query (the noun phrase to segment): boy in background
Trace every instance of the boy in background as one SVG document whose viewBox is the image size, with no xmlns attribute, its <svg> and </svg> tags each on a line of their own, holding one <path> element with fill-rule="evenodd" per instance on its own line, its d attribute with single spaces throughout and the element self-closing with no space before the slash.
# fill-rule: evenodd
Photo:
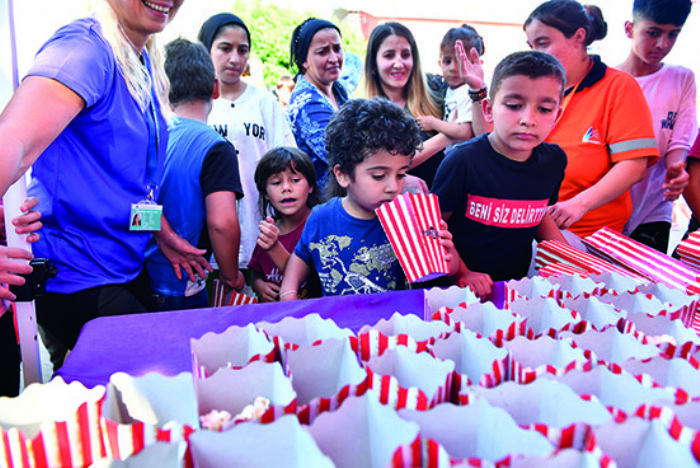
<svg viewBox="0 0 700 468">
<path fill-rule="evenodd" d="M 632 187 L 630 192 L 633 205 L 633 212 L 624 229 L 623 233 L 640 242 L 667 254 L 672 220 L 673 201 L 679 198 L 688 182 L 688 175 L 685 169 L 685 161 L 688 151 L 697 132 L 695 78 L 692 71 L 682 66 L 665 64 L 663 60 L 672 49 L 690 12 L 692 0 L 634 0 L 633 20 L 625 22 L 625 33 L 632 41 L 629 56 L 617 68 L 633 75 L 641 86 L 651 111 L 657 143 L 662 158 L 656 164 L 648 168 L 644 179 Z"/>
<path fill-rule="evenodd" d="M 319 274 L 323 296 L 374 293 L 405 288 L 405 275 L 378 218 L 375 210 L 402 193 L 405 177 L 417 149 L 421 144 L 420 132 L 414 119 L 397 105 L 386 99 L 378 98 L 373 100 L 357 99 L 348 101 L 332 118 L 326 130 L 326 144 L 329 171 L 333 174 L 327 184 L 328 203 L 314 207 L 308 218 L 300 240 L 288 261 L 279 296 L 281 301 L 297 299 L 298 290 L 313 268 Z M 447 259 L 453 279 L 460 271 L 460 263 L 449 233 L 444 228 L 438 233 L 442 245 L 447 251 Z"/>
<path fill-rule="evenodd" d="M 213 252 L 220 271 L 220 279 L 227 290 L 241 290 L 245 285 L 245 281 L 237 266 L 240 241 L 240 227 L 236 210 L 236 200 L 243 196 L 240 181 L 236 152 L 232 144 L 222 137 L 206 123 L 214 99 L 218 97 L 218 85 L 211 57 L 203 46 L 184 39 L 176 39 L 165 46 L 165 69 L 171 84 L 169 99 L 175 116 L 169 126 L 169 137 L 162 185 L 159 198 L 164 213 L 175 232 L 194 245 L 207 250 L 207 257 Z M 199 278 L 194 282 L 177 277 L 171 265 L 161 252 L 156 242 L 152 240 L 147 247 L 146 264 L 151 280 L 156 309 L 171 310 L 208 307 L 208 298 L 205 286 L 205 278 Z"/>
<path fill-rule="evenodd" d="M 533 240 L 553 239 L 566 242 L 562 234 L 548 213 L 548 206 L 556 204 L 567 161 L 566 154 L 559 146 L 544 142 L 559 116 L 566 75 L 561 63 L 552 55 L 535 51 L 513 53 L 503 59 L 494 70 L 489 98 L 481 103 L 487 121 L 493 123 L 493 131 L 470 140 L 455 148 L 439 166 L 432 190 L 439 197 L 442 215 L 454 237 L 455 246 L 468 270 L 464 279 L 467 285 L 482 299 L 490 294 L 493 282 L 520 278 L 527 275 L 531 260 Z"/>
</svg>

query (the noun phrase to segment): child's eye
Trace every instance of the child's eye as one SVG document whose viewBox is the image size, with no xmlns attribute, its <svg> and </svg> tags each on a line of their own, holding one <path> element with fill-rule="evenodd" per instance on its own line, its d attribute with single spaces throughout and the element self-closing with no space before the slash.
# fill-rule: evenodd
<svg viewBox="0 0 700 468">
<path fill-rule="evenodd" d="M 517 103 L 505 103 L 504 106 L 508 109 L 513 110 L 517 110 L 521 108 L 522 106 L 521 104 Z"/>
<path fill-rule="evenodd" d="M 299 178 L 292 178 L 292 182 L 294 183 L 298 183 L 303 179 Z"/>
<path fill-rule="evenodd" d="M 240 53 L 238 54 L 244 55 L 249 53 L 249 48 L 247 47 L 240 47 L 238 51 Z"/>
<path fill-rule="evenodd" d="M 402 179 L 406 178 L 407 174 L 405 173 L 401 173 L 397 174 L 397 176 L 398 179 Z"/>
<path fill-rule="evenodd" d="M 537 109 L 541 112 L 544 113 L 549 113 L 553 112 L 553 109 L 551 108 L 541 106 Z"/>
<path fill-rule="evenodd" d="M 402 53 L 402 57 L 403 59 L 407 59 L 411 58 L 411 54 L 410 51 L 404 51 L 406 52 Z"/>
<path fill-rule="evenodd" d="M 372 177 L 373 179 L 378 181 L 384 179 L 385 175 L 383 174 L 372 174 Z"/>
</svg>

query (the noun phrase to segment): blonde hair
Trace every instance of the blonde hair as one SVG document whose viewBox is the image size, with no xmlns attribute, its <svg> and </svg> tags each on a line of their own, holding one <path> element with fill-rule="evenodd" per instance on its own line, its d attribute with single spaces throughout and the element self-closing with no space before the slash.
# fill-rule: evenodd
<svg viewBox="0 0 700 468">
<path fill-rule="evenodd" d="M 170 85 L 163 64 L 163 56 L 156 42 L 155 35 L 151 35 L 146 43 L 145 48 L 150 58 L 150 74 L 133 48 L 132 44 L 126 36 L 113 9 L 107 0 L 93 0 L 91 8 L 95 17 L 101 26 L 103 35 L 112 48 L 117 63 L 130 93 L 137 103 L 142 111 L 146 111 L 151 104 L 151 85 L 155 85 L 156 94 L 161 111 L 164 116 L 168 116 L 171 112 L 169 108 L 168 95 Z"/>
<path fill-rule="evenodd" d="M 435 96 L 428 86 L 421 67 L 417 44 L 410 30 L 399 22 L 390 22 L 375 27 L 370 36 L 367 47 L 367 52 L 365 60 L 365 90 L 367 99 L 378 96 L 387 97 L 384 91 L 378 71 L 377 60 L 377 55 L 380 47 L 386 38 L 393 35 L 404 37 L 409 43 L 413 59 L 413 66 L 409 80 L 403 91 L 409 113 L 415 117 L 422 116 L 432 116 L 441 119 L 442 115 L 440 108 L 439 98 Z"/>
</svg>

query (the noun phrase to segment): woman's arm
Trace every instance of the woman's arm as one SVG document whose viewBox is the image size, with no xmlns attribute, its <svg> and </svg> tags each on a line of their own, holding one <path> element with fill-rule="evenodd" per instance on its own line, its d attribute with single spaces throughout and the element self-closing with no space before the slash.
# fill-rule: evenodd
<svg viewBox="0 0 700 468">
<path fill-rule="evenodd" d="M 0 116 L 0 188 L 0 194 L 4 194 L 7 190 L 36 160 L 39 156 L 60 134 L 85 106 L 83 99 L 72 90 L 55 80 L 31 75 L 25 79 L 16 91 Z"/>
<path fill-rule="evenodd" d="M 589 211 L 599 207 L 613 200 L 623 194 L 644 177 L 649 157 L 618 161 L 597 183 L 567 201 L 557 203 L 549 208 L 548 212 L 556 224 L 562 229 L 566 229 L 579 220 Z"/>
</svg>

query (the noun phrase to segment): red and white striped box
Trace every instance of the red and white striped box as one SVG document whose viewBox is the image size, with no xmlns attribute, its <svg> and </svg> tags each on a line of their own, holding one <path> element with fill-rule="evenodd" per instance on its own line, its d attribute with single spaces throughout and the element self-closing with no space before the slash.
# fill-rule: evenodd
<svg viewBox="0 0 700 468">
<path fill-rule="evenodd" d="M 241 292 L 231 291 L 227 294 L 225 290 L 224 285 L 220 280 L 214 278 L 213 282 L 211 307 L 233 306 L 250 304 L 254 304 L 258 303 L 258 299 L 247 295 Z"/>
<path fill-rule="evenodd" d="M 563 264 L 567 264 L 594 274 L 599 274 L 605 272 L 613 272 L 625 276 L 639 277 L 639 275 L 627 269 L 623 268 L 597 256 L 577 249 L 567 244 L 553 240 L 539 242 L 535 259 L 536 264 L 536 268 L 540 269 L 556 263 Z"/>
<path fill-rule="evenodd" d="M 692 292 L 700 292 L 700 274 L 683 263 L 664 254 L 652 248 L 633 240 L 607 227 L 604 227 L 584 239 L 587 247 L 596 253 L 608 257 L 628 269 L 655 282 L 659 282 L 674 288 Z"/>
<path fill-rule="evenodd" d="M 440 244 L 438 237 L 441 218 L 437 196 L 433 194 L 421 194 L 405 193 L 395 198 L 392 202 L 385 203 L 376 210 L 379 219 L 386 233 L 409 282 L 426 281 L 449 273 L 444 250 Z"/>
<path fill-rule="evenodd" d="M 676 251 L 680 257 L 681 261 L 696 271 L 700 271 L 700 232 L 696 231 L 697 232 L 690 233 L 687 239 L 681 241 L 678 245 Z"/>
</svg>

